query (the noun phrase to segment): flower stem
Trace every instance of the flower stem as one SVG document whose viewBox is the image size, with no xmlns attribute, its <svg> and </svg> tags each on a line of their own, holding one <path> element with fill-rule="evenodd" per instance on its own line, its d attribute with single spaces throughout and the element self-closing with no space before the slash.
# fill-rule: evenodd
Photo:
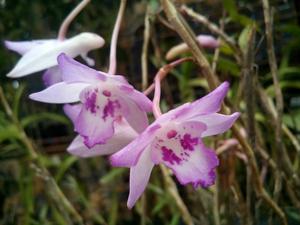
<svg viewBox="0 0 300 225">
<path fill-rule="evenodd" d="M 175 66 L 187 61 L 193 61 L 193 58 L 189 57 L 185 57 L 170 63 L 162 67 L 156 75 L 155 77 L 159 77 L 160 82 L 161 81 L 168 75 L 169 71 L 175 67 Z M 155 83 L 153 83 L 143 92 L 145 95 L 149 95 L 155 88 Z"/>
<path fill-rule="evenodd" d="M 108 73 L 112 75 L 116 73 L 116 51 L 118 36 L 120 28 L 120 27 L 124 13 L 126 6 L 126 4 L 127 0 L 121 0 L 120 6 L 119 9 L 118 14 L 114 28 L 111 41 L 110 52 L 110 61 Z"/>
<path fill-rule="evenodd" d="M 182 58 L 164 66 L 159 70 L 155 77 L 154 82 L 145 92 L 149 93 L 154 89 L 155 89 L 153 101 L 153 113 L 156 119 L 162 114 L 161 111 L 159 104 L 160 104 L 161 90 L 161 81 L 170 71 L 172 69 L 176 66 L 184 62 L 192 60 L 192 58 Z M 160 165 L 160 168 L 163 174 L 164 180 L 168 191 L 175 201 L 182 215 L 182 217 L 186 224 L 190 225 L 194 225 L 192 218 L 192 217 L 189 212 L 187 207 L 180 196 L 177 189 L 176 185 L 172 179 L 170 174 L 166 167 L 164 165 Z"/>
<path fill-rule="evenodd" d="M 65 19 L 61 25 L 58 34 L 58 40 L 64 41 L 63 40 L 65 39 L 67 31 L 68 31 L 69 26 L 71 23 L 75 18 L 83 9 L 90 1 L 91 0 L 82 0 L 70 13 Z"/>
<path fill-rule="evenodd" d="M 192 60 L 192 58 L 188 57 L 184 58 L 182 58 L 168 64 L 164 66 L 159 70 L 154 79 L 154 84 L 150 85 L 144 92 L 144 94 L 148 94 L 154 89 L 155 89 L 153 101 L 153 113 L 155 117 L 156 118 L 157 118 L 162 114 L 160 108 L 159 104 L 160 106 L 161 87 L 161 80 L 166 77 L 166 76 L 175 66 L 179 65 L 184 62 Z"/>
</svg>

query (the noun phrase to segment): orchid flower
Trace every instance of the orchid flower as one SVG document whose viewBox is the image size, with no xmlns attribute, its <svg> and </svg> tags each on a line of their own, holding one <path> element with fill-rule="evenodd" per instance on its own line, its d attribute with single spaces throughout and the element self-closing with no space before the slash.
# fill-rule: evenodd
<svg viewBox="0 0 300 225">
<path fill-rule="evenodd" d="M 214 170 L 218 163 L 218 159 L 214 151 L 206 147 L 202 142 L 202 138 L 222 133 L 229 129 L 237 118 L 239 117 L 239 113 L 234 113 L 231 115 L 225 115 L 217 113 L 220 109 L 222 101 L 228 90 L 229 84 L 226 81 L 211 93 L 192 103 L 187 103 L 160 116 L 143 132 L 133 141 L 128 145 L 110 157 L 112 166 L 126 167 L 130 167 L 130 191 L 127 206 L 131 209 L 144 190 L 149 180 L 152 169 L 154 165 L 161 163 L 171 169 L 180 183 L 184 185 L 192 183 L 195 188 L 200 187 L 207 187 L 213 184 L 215 180 L 215 174 Z"/>
<path fill-rule="evenodd" d="M 205 48 L 209 48 L 214 49 L 219 47 L 220 46 L 220 42 L 214 37 L 210 35 L 205 35 L 201 34 L 203 35 L 199 35 L 196 37 L 198 42 L 201 47 Z M 189 48 L 186 43 L 182 43 L 173 47 L 167 52 L 166 57 L 167 60 L 171 60 L 175 58 L 179 55 L 184 53 L 189 52 Z"/>
<path fill-rule="evenodd" d="M 57 56 L 63 52 L 74 58 L 80 55 L 86 61 L 88 65 L 93 66 L 95 61 L 86 56 L 88 52 L 94 49 L 98 49 L 104 45 L 104 39 L 97 34 L 85 32 L 68 39 L 65 39 L 66 33 L 70 24 L 79 13 L 91 0 L 82 0 L 66 18 L 61 25 L 57 39 L 56 39 L 25 41 L 13 42 L 15 41 L 5 41 L 4 43 L 7 48 L 20 54 L 22 57 L 11 71 L 7 75 L 8 77 L 15 78 L 22 77 L 37 72 L 48 69 L 44 74 L 43 79 L 47 87 L 57 82 L 61 81 L 61 75 L 57 67 Z"/>
<path fill-rule="evenodd" d="M 62 81 L 53 85 L 38 93 L 31 94 L 30 98 L 34 100 L 49 103 L 59 103 L 63 104 L 70 103 L 81 103 L 74 106 L 80 108 L 80 112 L 76 115 L 74 120 L 75 130 L 83 139 L 84 144 L 89 148 L 93 147 L 97 144 L 104 144 L 115 134 L 115 125 L 124 119 L 137 133 L 141 133 L 148 125 L 147 112 L 151 111 L 152 103 L 145 95 L 135 89 L 127 82 L 123 76 L 115 75 L 110 75 L 106 73 L 92 69 L 76 61 L 62 53 L 58 58 L 58 62 L 62 75 Z M 70 113 L 76 114 L 76 111 Z"/>
<path fill-rule="evenodd" d="M 72 57 L 80 55 L 89 62 L 90 65 L 94 63 L 86 55 L 90 50 L 99 48 L 103 46 L 105 42 L 103 38 L 95 34 L 85 32 L 87 33 L 82 33 L 64 41 L 56 40 L 57 39 L 49 40 L 44 40 L 28 41 L 16 42 L 6 41 L 5 44 L 7 48 L 22 54 L 21 58 L 15 66 L 7 75 L 8 77 L 15 78 L 24 76 L 47 69 L 53 67 L 57 65 L 57 56 L 63 52 L 67 54 Z"/>
</svg>

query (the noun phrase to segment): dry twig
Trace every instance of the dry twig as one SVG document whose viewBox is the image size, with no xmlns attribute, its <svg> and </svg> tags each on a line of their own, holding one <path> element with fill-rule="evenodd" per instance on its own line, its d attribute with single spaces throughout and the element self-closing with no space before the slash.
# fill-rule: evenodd
<svg viewBox="0 0 300 225">
<path fill-rule="evenodd" d="M 190 48 L 194 56 L 196 61 L 200 67 L 209 85 L 210 89 L 216 88 L 219 82 L 218 79 L 213 72 L 207 60 L 204 55 L 200 46 L 198 45 L 194 34 L 184 21 L 180 16 L 177 11 L 173 4 L 168 0 L 161 0 L 164 10 L 168 18 L 171 23 L 175 27 L 177 32 Z M 235 136 L 240 143 L 246 155 L 247 155 L 252 172 L 252 177 L 255 188 L 257 195 L 263 199 L 267 204 L 274 209 L 274 210 L 282 220 L 285 225 L 288 224 L 284 213 L 280 207 L 274 202 L 265 189 L 261 180 L 260 177 L 258 168 L 254 153 L 251 147 L 239 131 L 239 127 L 235 124 L 232 128 L 233 135 Z M 222 111 L 225 111 L 227 115 L 229 113 L 229 109 L 224 107 Z"/>
</svg>

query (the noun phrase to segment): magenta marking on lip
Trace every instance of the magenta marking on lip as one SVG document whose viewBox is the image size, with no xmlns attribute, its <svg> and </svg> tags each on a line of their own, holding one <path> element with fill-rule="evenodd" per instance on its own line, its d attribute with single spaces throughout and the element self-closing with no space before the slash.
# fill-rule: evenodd
<svg viewBox="0 0 300 225">
<path fill-rule="evenodd" d="M 98 108 L 96 104 L 97 95 L 96 93 L 96 89 L 95 92 L 89 93 L 91 92 L 88 92 L 85 94 L 86 98 L 86 100 L 84 104 L 87 110 L 88 110 L 92 113 L 96 113 L 96 108 Z"/>
<path fill-rule="evenodd" d="M 170 130 L 167 134 L 167 138 L 169 139 L 174 138 L 177 134 L 178 133 L 174 130 Z"/>
<path fill-rule="evenodd" d="M 194 149 L 194 145 L 195 147 L 198 143 L 198 138 L 192 138 L 190 134 L 186 134 L 182 137 L 184 138 L 180 140 L 181 146 L 185 149 L 183 150 L 188 150 L 193 151 Z"/>
<path fill-rule="evenodd" d="M 109 100 L 108 101 L 108 102 L 104 108 L 103 113 L 102 119 L 103 117 L 104 121 L 108 116 L 113 117 L 115 116 L 115 111 L 116 109 L 120 109 L 121 107 L 121 106 L 118 100 L 113 101 Z"/>
<path fill-rule="evenodd" d="M 164 147 L 161 147 L 163 157 L 162 159 L 167 162 L 168 162 L 173 165 L 175 164 L 173 163 L 179 164 L 183 160 L 177 156 L 172 150 L 167 148 L 168 147 L 162 146 Z"/>
<path fill-rule="evenodd" d="M 102 93 L 104 96 L 109 97 L 111 96 L 111 92 L 107 90 L 104 90 Z"/>
</svg>

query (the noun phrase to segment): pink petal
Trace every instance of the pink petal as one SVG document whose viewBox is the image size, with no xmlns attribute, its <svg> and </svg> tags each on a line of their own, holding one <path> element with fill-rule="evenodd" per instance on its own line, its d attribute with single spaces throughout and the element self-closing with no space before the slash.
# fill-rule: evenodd
<svg viewBox="0 0 300 225">
<path fill-rule="evenodd" d="M 223 100 L 227 93 L 229 87 L 229 83 L 228 82 L 224 82 L 220 85 L 214 90 L 207 95 L 191 103 L 186 103 L 164 114 L 157 119 L 158 124 L 159 123 L 163 123 L 171 121 L 171 120 L 182 121 L 190 120 L 197 116 L 213 113 L 214 113 L 220 110 L 221 104 Z"/>
<path fill-rule="evenodd" d="M 210 35 L 198 35 L 197 38 L 198 41 L 202 47 L 207 48 L 211 48 L 215 49 L 215 48 L 219 47 L 220 44 L 218 40 L 212 36 Z"/>
<path fill-rule="evenodd" d="M 225 98 L 229 88 L 229 84 L 228 82 L 224 82 L 221 84 L 215 89 L 211 92 L 205 96 L 194 102 L 193 102 L 191 106 L 195 112 L 195 114 L 204 114 L 213 113 L 219 111 L 223 100 Z"/>
<path fill-rule="evenodd" d="M 110 75 L 101 71 L 98 71 L 78 62 L 64 53 L 63 53 L 58 56 L 58 63 L 61 70 L 62 76 L 64 81 L 68 83 L 77 82 L 85 82 L 94 84 L 96 82 L 102 81 L 106 81 L 112 84 L 117 85 L 129 85 L 125 78 L 123 76 L 117 75 Z"/>
<path fill-rule="evenodd" d="M 122 118 L 121 112 L 124 106 L 118 97 L 113 90 L 108 86 L 104 91 L 100 85 L 96 86 L 90 86 L 81 92 L 80 97 L 82 104 L 82 109 L 75 122 L 75 128 L 78 133 L 84 138 L 84 143 L 90 148 L 97 144 L 102 144 L 113 135 L 114 131 L 114 122 Z"/>
<path fill-rule="evenodd" d="M 99 82 L 99 80 L 105 81 L 107 77 L 103 74 L 91 68 L 80 63 L 63 53 L 62 53 L 57 58 L 60 70 L 61 70 L 63 80 L 68 83 L 77 82 L 81 82 L 92 83 Z"/>
<path fill-rule="evenodd" d="M 132 208 L 140 196 L 141 196 L 145 189 L 148 182 L 154 165 L 152 161 L 151 160 L 150 153 L 150 149 L 146 149 L 148 150 L 143 151 L 136 165 L 130 168 L 130 190 L 128 199 L 127 204 L 128 208 Z"/>
<path fill-rule="evenodd" d="M 162 163 L 171 169 L 172 169 L 175 175 L 181 184 L 186 184 L 191 183 L 196 187 L 200 185 L 206 187 L 214 183 L 215 177 L 214 169 L 218 164 L 218 160 L 215 153 L 211 150 L 205 147 L 201 139 L 201 134 L 206 130 L 206 126 L 202 123 L 194 121 L 179 123 L 171 122 L 165 126 L 155 134 L 155 138 L 151 145 L 152 155 L 152 159 L 154 163 Z"/>
<path fill-rule="evenodd" d="M 51 42 L 55 42 L 59 41 L 55 39 L 51 39 L 49 40 L 42 40 L 24 41 L 4 41 L 5 46 L 10 50 L 14 51 L 22 55 L 34 48 L 42 44 L 48 43 Z"/>
<path fill-rule="evenodd" d="M 79 101 L 79 96 L 81 91 L 88 86 L 89 86 L 89 84 L 83 83 L 76 83 L 68 84 L 64 82 L 60 82 L 51 86 L 40 92 L 34 93 L 29 96 L 32 100 L 48 103 L 71 103 Z"/>
<path fill-rule="evenodd" d="M 128 81 L 126 79 L 123 75 L 112 75 L 105 73 L 101 71 L 97 71 L 100 73 L 104 74 L 108 79 L 108 81 L 112 82 L 119 85 L 129 85 Z"/>
<path fill-rule="evenodd" d="M 136 90 L 130 85 L 129 84 L 127 85 L 122 85 L 120 86 L 120 90 L 130 98 L 143 110 L 147 112 L 151 112 L 152 110 L 152 101 L 146 96 L 142 93 Z"/>
<path fill-rule="evenodd" d="M 118 123 L 116 126 L 116 131 L 114 135 L 104 144 L 98 144 L 91 148 L 86 147 L 84 143 L 84 139 L 80 136 L 78 135 L 67 149 L 69 153 L 80 157 L 91 157 L 101 155 L 108 155 L 116 152 L 131 142 L 137 135 L 137 133 L 125 122 L 121 122 L 123 123 Z"/>
<path fill-rule="evenodd" d="M 155 133 L 160 127 L 160 126 L 161 125 L 153 123 L 155 124 L 150 125 L 147 129 L 134 140 L 129 144 L 118 152 L 114 154 L 110 157 L 110 161 L 113 166 L 120 167 L 130 167 L 136 164 L 141 154 L 146 147 L 146 146 L 150 144 L 153 138 Z"/>
<path fill-rule="evenodd" d="M 46 70 L 43 75 L 43 79 L 45 86 L 49 87 L 50 86 L 57 83 L 62 82 L 62 76 L 58 66 L 53 66 L 55 67 L 52 67 Z"/>
<path fill-rule="evenodd" d="M 207 128 L 208 129 L 204 131 L 201 136 L 203 137 L 210 136 L 223 133 L 230 129 L 230 128 L 240 115 L 240 113 L 237 113 L 237 112 L 230 115 L 226 115 L 215 113 L 210 114 L 206 115 L 203 115 L 193 118 L 193 120 L 196 120 L 206 124 Z"/>
<path fill-rule="evenodd" d="M 69 104 L 65 104 L 63 107 L 63 109 L 65 113 L 74 124 L 81 110 L 82 106 L 83 105 L 79 103 L 77 104 L 72 104 L 74 105 Z"/>
<path fill-rule="evenodd" d="M 119 95 L 118 99 L 120 99 L 120 101 L 122 108 L 122 116 L 124 116 L 129 124 L 134 129 L 139 133 L 143 132 L 147 127 L 149 123 L 148 122 L 148 118 L 146 113 L 138 107 L 138 105 L 127 96 L 121 97 Z"/>
</svg>

